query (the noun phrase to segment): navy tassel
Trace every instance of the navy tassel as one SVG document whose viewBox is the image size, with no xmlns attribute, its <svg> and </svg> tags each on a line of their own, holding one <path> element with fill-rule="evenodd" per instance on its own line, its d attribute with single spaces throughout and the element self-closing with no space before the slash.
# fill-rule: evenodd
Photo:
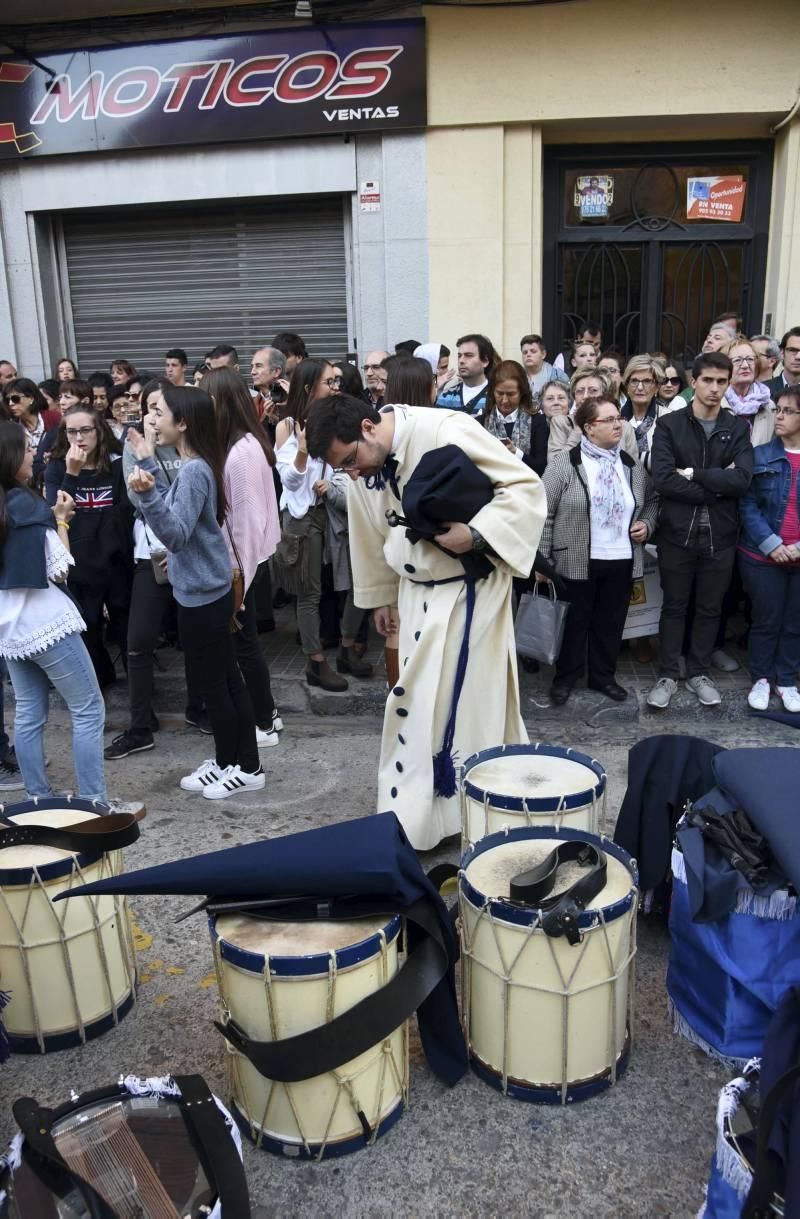
<svg viewBox="0 0 800 1219">
<path fill-rule="evenodd" d="M 9 1058 L 10 1051 L 8 1036 L 0 1016 L 0 1064 Z M 0 1013 L 10 1000 L 11 996 L 8 992 L 0 991 Z"/>
<path fill-rule="evenodd" d="M 390 455 L 386 460 L 380 471 L 374 474 L 366 476 L 364 480 L 367 488 L 381 491 L 385 489 L 388 484 L 396 498 L 400 499 L 397 477 L 397 460 Z"/>
<path fill-rule="evenodd" d="M 469 642 L 476 597 L 475 580 L 466 580 L 466 609 L 464 630 L 457 665 L 450 711 L 441 749 L 433 759 L 433 776 L 434 794 L 444 798 L 450 798 L 456 795 L 456 756 L 453 752 L 453 747 L 458 705 L 465 677 L 469 655 Z"/>
</svg>

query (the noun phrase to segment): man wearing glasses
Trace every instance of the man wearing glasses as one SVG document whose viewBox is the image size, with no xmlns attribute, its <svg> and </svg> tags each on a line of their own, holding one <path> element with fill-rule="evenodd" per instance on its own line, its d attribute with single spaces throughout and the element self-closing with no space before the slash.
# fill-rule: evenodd
<svg viewBox="0 0 800 1219">
<path fill-rule="evenodd" d="M 363 367 L 366 391 L 371 405 L 379 410 L 384 405 L 384 394 L 387 377 L 386 371 L 382 365 L 382 361 L 388 358 L 389 352 L 377 350 L 367 353 Z"/>
<path fill-rule="evenodd" d="M 724 597 L 731 579 L 739 528 L 739 501 L 748 489 L 753 471 L 753 454 L 747 422 L 721 407 L 734 370 L 729 356 L 716 351 L 699 355 L 693 363 L 694 397 L 687 407 L 663 416 L 654 430 L 651 463 L 654 487 L 661 497 L 657 541 L 663 600 L 660 628 L 661 676 L 646 698 L 652 708 L 666 709 L 676 691 L 687 609 L 693 584 L 696 602 L 686 666 L 687 686 L 704 707 L 720 704 L 720 694 L 708 676 Z"/>
<path fill-rule="evenodd" d="M 428 851 L 460 829 L 460 810 L 453 785 L 441 780 L 443 753 L 462 762 L 475 751 L 501 743 L 527 743 L 528 736 L 521 718 L 511 602 L 513 576 L 529 577 L 547 511 L 545 492 L 538 476 L 466 413 L 420 407 L 389 406 L 379 411 L 364 401 L 337 393 L 311 407 L 306 434 L 308 452 L 349 475 L 348 514 L 355 605 L 373 610 L 377 629 L 385 638 L 399 629 L 399 679 L 387 699 L 378 782 L 378 810 L 394 809 L 415 849 Z M 403 514 L 402 491 L 423 457 L 445 446 L 454 446 L 492 482 L 493 498 L 465 524 L 457 518 L 443 526 L 435 541 L 409 541 L 404 527 L 392 527 L 386 515 Z M 468 580 L 460 556 L 470 553 L 488 556 L 490 575 Z"/>
<path fill-rule="evenodd" d="M 767 383 L 772 400 L 777 402 L 780 393 L 787 387 L 800 384 L 800 326 L 795 326 L 788 330 L 781 340 L 780 347 L 783 364 L 783 372 Z"/>
</svg>

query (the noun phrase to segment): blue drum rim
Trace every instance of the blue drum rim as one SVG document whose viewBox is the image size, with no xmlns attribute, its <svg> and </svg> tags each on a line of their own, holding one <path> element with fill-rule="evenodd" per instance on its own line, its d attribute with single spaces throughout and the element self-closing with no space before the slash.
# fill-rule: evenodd
<svg viewBox="0 0 800 1219">
<path fill-rule="evenodd" d="M 540 919 L 539 907 L 526 907 L 510 903 L 507 899 L 489 898 L 471 884 L 466 875 L 466 870 L 472 861 L 487 851 L 514 841 L 541 840 L 578 840 L 591 842 L 622 864 L 630 874 L 631 888 L 625 896 L 608 905 L 583 911 L 578 920 L 579 929 L 586 930 L 599 924 L 599 909 L 606 922 L 612 922 L 626 914 L 636 900 L 639 878 L 635 860 L 620 846 L 601 836 L 575 829 L 525 826 L 496 832 L 481 839 L 465 851 L 460 862 L 459 891 L 479 913 L 487 904 L 491 914 L 504 921 L 522 927 L 534 926 Z"/>
<path fill-rule="evenodd" d="M 49 1034 L 42 1037 L 43 1051 L 36 1036 L 22 1036 L 7 1032 L 10 1049 L 13 1053 L 26 1054 L 34 1054 L 56 1052 L 63 1049 L 72 1049 L 109 1031 L 129 1013 L 135 1002 L 135 986 L 132 986 L 130 993 L 116 1008 L 116 1022 L 113 1011 L 84 1026 L 84 1038 L 82 1039 L 79 1030 L 56 1034 Z"/>
<path fill-rule="evenodd" d="M 230 1109 L 241 1131 L 256 1148 L 278 1156 L 285 1160 L 307 1161 L 320 1158 L 319 1154 L 322 1144 L 309 1143 L 308 1150 L 304 1144 L 285 1141 L 264 1132 L 254 1135 L 251 1125 L 240 1109 L 235 1099 L 231 1099 Z M 322 1160 L 347 1155 L 369 1147 L 370 1144 L 365 1134 L 360 1133 L 352 1137 L 337 1141 L 327 1141 Z M 401 1094 L 396 1105 L 379 1123 L 376 1134 L 376 1141 L 385 1135 L 397 1122 L 406 1108 L 406 1104 Z"/>
<path fill-rule="evenodd" d="M 562 1105 L 562 1087 L 558 1085 L 546 1086 L 520 1083 L 508 1079 L 505 1094 L 515 1099 L 532 1103 Z M 563 1103 L 580 1102 L 605 1091 L 612 1087 L 611 1068 L 607 1068 L 602 1076 L 567 1084 Z M 470 1048 L 469 1055 L 471 1068 L 476 1075 L 498 1091 L 503 1093 L 502 1073 L 489 1066 L 476 1056 Z M 620 1079 L 628 1067 L 632 1042 L 630 1027 L 626 1024 L 624 1045 L 616 1064 L 616 1081 Z"/>
<path fill-rule="evenodd" d="M 86 800 L 78 797 L 52 797 L 48 796 L 17 803 L 12 805 L 0 804 L 0 810 L 3 816 L 12 818 L 21 814 L 38 811 L 44 807 L 51 809 L 75 809 L 99 816 L 109 814 L 112 810 L 108 804 Z M 44 883 L 72 874 L 75 864 L 82 868 L 93 866 L 102 856 L 103 852 L 71 853 L 65 858 L 37 867 L 36 872 Z M 20 887 L 30 882 L 35 872 L 30 866 L 14 868 L 0 868 L 0 886 Z M 0 863 L 2 860 L 2 850 L 0 850 Z"/>
<path fill-rule="evenodd" d="M 298 956 L 269 956 L 270 970 L 273 975 L 287 977 L 317 976 L 328 973 L 331 954 L 335 957 L 337 970 L 359 964 L 377 955 L 380 950 L 380 933 L 373 933 L 364 939 L 336 950 Z M 222 959 L 248 972 L 259 975 L 263 973 L 265 955 L 238 947 L 225 940 L 216 928 L 216 915 L 210 915 L 208 921 L 212 942 L 218 943 Z M 383 929 L 388 944 L 393 943 L 400 934 L 402 917 L 396 914 L 389 918 Z"/>
<path fill-rule="evenodd" d="M 474 754 L 465 761 L 463 769 L 462 784 L 464 793 L 482 805 L 487 796 L 491 807 L 506 811 L 542 813 L 565 811 L 582 808 L 605 792 L 607 777 L 602 764 L 588 755 L 575 750 L 546 744 L 528 745 L 500 745 Z M 467 774 L 478 765 L 505 756 L 537 756 L 552 757 L 573 761 L 592 771 L 598 778 L 597 784 L 593 787 L 566 795 L 527 798 L 488 792 L 469 781 Z"/>
</svg>

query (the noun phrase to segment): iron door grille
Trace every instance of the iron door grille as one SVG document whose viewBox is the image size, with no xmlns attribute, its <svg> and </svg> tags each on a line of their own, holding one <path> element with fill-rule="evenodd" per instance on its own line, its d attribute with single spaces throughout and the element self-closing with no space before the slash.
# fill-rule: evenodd
<svg viewBox="0 0 800 1219">
<path fill-rule="evenodd" d="M 107 368 L 113 358 L 129 358 L 137 367 L 161 372 L 165 351 L 174 345 L 186 349 L 192 365 L 217 343 L 228 342 L 237 348 L 244 371 L 254 350 L 268 343 L 277 330 L 294 330 L 304 336 L 310 354 L 338 356 L 347 350 L 347 280 L 343 206 L 340 196 L 309 200 L 285 199 L 264 201 L 255 206 L 209 210 L 161 208 L 63 215 L 63 230 L 69 293 L 79 366 L 84 372 Z"/>
</svg>

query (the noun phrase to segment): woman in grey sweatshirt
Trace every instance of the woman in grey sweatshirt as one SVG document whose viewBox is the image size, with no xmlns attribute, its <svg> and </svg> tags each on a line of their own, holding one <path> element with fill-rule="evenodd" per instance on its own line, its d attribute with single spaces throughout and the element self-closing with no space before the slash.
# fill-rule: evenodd
<svg viewBox="0 0 800 1219">
<path fill-rule="evenodd" d="M 187 667 L 202 691 L 214 735 L 216 757 L 204 761 L 193 773 L 181 779 L 181 787 L 213 800 L 264 787 L 265 779 L 259 760 L 252 709 L 235 657 L 230 623 L 234 612 L 231 562 L 221 529 L 226 509 L 223 476 L 225 455 L 217 429 L 213 405 L 205 391 L 189 387 L 176 387 L 166 383 L 150 407 L 159 445 L 175 445 L 181 458 L 181 469 L 170 485 L 154 459 L 153 443 L 131 430 L 127 439 L 138 463 L 128 478 L 129 489 L 137 493 L 144 518 L 168 551 L 167 570 L 178 607 L 179 629 Z"/>
</svg>

